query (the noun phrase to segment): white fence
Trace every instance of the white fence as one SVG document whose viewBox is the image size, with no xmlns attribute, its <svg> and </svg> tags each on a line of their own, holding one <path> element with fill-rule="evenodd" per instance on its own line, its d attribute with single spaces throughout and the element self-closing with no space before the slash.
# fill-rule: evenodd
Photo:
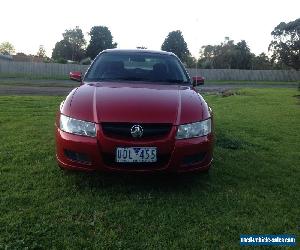
<svg viewBox="0 0 300 250">
<path fill-rule="evenodd" d="M 236 80 L 243 81 L 241 80 L 250 81 L 300 81 L 300 71 L 290 70 L 249 70 L 227 69 L 198 69 L 197 74 L 203 76 L 208 80 Z M 196 70 L 197 69 L 188 69 L 191 76 L 196 75 Z"/>
<path fill-rule="evenodd" d="M 85 71 L 89 67 L 85 65 L 69 64 L 47 63 L 22 62 L 4 61 L 0 61 L 0 73 L 13 74 L 35 75 L 51 77 L 62 76 L 66 76 L 68 75 L 70 71 Z"/>
<path fill-rule="evenodd" d="M 203 76 L 208 80 L 233 80 L 264 81 L 300 81 L 300 71 L 290 70 L 248 70 L 226 69 L 198 69 L 197 74 Z M 45 63 L 16 62 L 10 61 L 0 61 L 0 73 L 9 74 L 31 75 L 35 75 L 44 76 L 48 78 L 60 76 L 67 76 L 70 71 L 78 71 L 85 72 L 89 66 L 85 65 L 69 64 Z M 196 75 L 196 69 L 188 69 L 191 77 Z"/>
</svg>

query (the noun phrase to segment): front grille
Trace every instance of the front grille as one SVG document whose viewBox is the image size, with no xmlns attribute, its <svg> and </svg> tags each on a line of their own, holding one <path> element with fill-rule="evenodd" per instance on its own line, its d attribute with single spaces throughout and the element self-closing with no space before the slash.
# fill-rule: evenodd
<svg viewBox="0 0 300 250">
<path fill-rule="evenodd" d="M 103 132 L 106 136 L 112 137 L 131 138 L 132 138 L 131 131 L 132 126 L 137 125 L 137 123 L 101 123 Z M 172 124 L 138 124 L 142 127 L 143 131 L 143 136 L 139 139 L 147 138 L 151 138 L 162 137 L 168 135 L 172 127 Z"/>
<path fill-rule="evenodd" d="M 157 156 L 157 162 L 152 162 L 128 163 L 124 163 L 116 162 L 115 159 L 115 155 L 110 153 L 103 153 L 102 155 L 104 163 L 108 166 L 111 167 L 126 169 L 143 169 L 147 168 L 151 169 L 155 169 L 164 167 L 169 161 L 170 157 L 170 154 L 158 155 Z"/>
</svg>

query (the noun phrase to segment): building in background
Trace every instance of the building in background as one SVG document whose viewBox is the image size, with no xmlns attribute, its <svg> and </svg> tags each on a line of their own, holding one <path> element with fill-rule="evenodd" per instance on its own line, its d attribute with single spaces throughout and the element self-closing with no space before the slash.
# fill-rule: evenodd
<svg viewBox="0 0 300 250">
<path fill-rule="evenodd" d="M 10 55 L 6 55 L 0 54 L 0 62 L 3 61 L 12 61 L 13 59 L 14 58 Z"/>
<path fill-rule="evenodd" d="M 17 54 L 12 56 L 13 60 L 13 61 L 20 62 L 34 62 L 41 63 L 45 60 L 44 59 L 43 57 L 39 57 L 35 55 L 27 55 L 23 53 L 17 53 Z"/>
</svg>

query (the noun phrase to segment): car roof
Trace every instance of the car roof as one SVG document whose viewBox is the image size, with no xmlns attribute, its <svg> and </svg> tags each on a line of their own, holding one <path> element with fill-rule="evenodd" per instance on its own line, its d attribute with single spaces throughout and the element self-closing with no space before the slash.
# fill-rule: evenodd
<svg viewBox="0 0 300 250">
<path fill-rule="evenodd" d="M 107 49 L 101 52 L 102 53 L 134 53 L 140 54 L 143 53 L 154 54 L 171 55 L 175 55 L 174 53 L 165 51 L 157 50 L 140 49 Z"/>
</svg>

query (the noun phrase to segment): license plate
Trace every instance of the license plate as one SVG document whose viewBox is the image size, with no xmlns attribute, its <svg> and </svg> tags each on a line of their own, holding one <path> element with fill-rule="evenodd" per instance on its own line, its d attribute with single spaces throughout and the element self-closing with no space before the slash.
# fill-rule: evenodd
<svg viewBox="0 0 300 250">
<path fill-rule="evenodd" d="M 154 147 L 132 147 L 122 148 L 118 147 L 116 151 L 116 162 L 126 162 L 130 163 L 139 162 L 156 162 L 157 160 L 157 149 Z"/>
</svg>

